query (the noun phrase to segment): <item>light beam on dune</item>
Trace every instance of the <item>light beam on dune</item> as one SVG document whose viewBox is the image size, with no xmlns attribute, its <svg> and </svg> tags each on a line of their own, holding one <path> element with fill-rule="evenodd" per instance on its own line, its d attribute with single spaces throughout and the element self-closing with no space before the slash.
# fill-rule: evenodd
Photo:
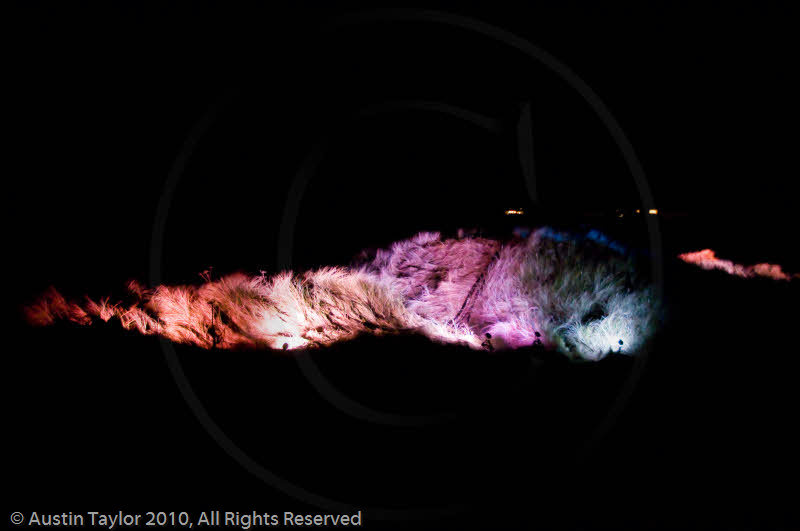
<svg viewBox="0 0 800 531">
<path fill-rule="evenodd" d="M 125 304 L 108 299 L 71 301 L 52 288 L 24 310 L 29 323 L 47 326 L 60 319 L 86 325 L 96 320 L 118 320 L 123 328 L 205 348 L 265 348 L 289 350 L 324 346 L 365 333 L 376 335 L 416 332 L 436 341 L 492 350 L 535 345 L 560 350 L 570 356 L 596 360 L 611 352 L 634 353 L 652 333 L 661 314 L 651 286 L 638 274 L 633 261 L 618 245 L 595 231 L 579 236 L 541 227 L 525 239 L 506 242 L 474 237 L 441 240 L 439 233 L 421 233 L 411 239 L 400 241 L 350 267 L 327 267 L 303 273 L 282 272 L 272 276 L 236 273 L 213 280 L 206 271 L 201 285 L 161 286 L 149 290 L 137 282 L 128 283 L 129 302 Z"/>
<path fill-rule="evenodd" d="M 772 278 L 770 279 L 788 281 L 794 278 L 800 277 L 800 274 L 789 275 L 783 271 L 781 265 L 762 263 L 748 266 L 717 258 L 714 251 L 710 249 L 705 249 L 700 251 L 680 254 L 678 257 L 685 262 L 696 265 L 707 270 L 716 269 L 724 271 L 729 274 L 745 278 L 762 277 Z"/>
</svg>

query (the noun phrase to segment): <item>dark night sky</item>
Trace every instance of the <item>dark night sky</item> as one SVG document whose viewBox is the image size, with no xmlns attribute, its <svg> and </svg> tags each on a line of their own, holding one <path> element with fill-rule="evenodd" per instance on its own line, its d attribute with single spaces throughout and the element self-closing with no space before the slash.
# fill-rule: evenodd
<svg viewBox="0 0 800 531">
<path fill-rule="evenodd" d="M 144 274 L 155 206 L 171 165 L 192 126 L 215 104 L 226 102 L 188 166 L 172 208 L 167 237 L 177 280 L 212 264 L 223 270 L 274 268 L 275 235 L 289 181 L 319 139 L 331 140 L 304 197 L 297 228 L 298 252 L 313 248 L 303 266 L 347 259 L 362 245 L 380 245 L 418 230 L 474 225 L 525 198 L 514 129 L 524 102 L 531 102 L 538 188 L 543 205 L 553 211 L 639 207 L 640 199 L 618 149 L 589 107 L 559 77 L 511 48 L 470 32 L 431 23 L 396 22 L 360 25 L 350 31 L 321 32 L 322 21 L 358 9 L 358 5 L 223 9 L 213 4 L 156 4 L 125 8 L 30 4 L 15 19 L 9 98 L 11 214 L 19 228 L 13 235 L 21 269 L 34 277 L 87 275 L 79 284 L 112 270 L 101 282 Z M 795 230 L 794 206 L 797 87 L 791 76 L 791 18 L 783 4 L 737 3 L 598 7 L 572 2 L 491 10 L 471 5 L 454 11 L 503 28 L 543 48 L 578 74 L 605 102 L 636 149 L 658 207 L 710 215 L 709 232 L 741 234 L 751 231 L 754 246 L 763 232 Z M 429 100 L 448 104 L 493 119 L 502 130 L 498 134 L 434 111 L 396 112 L 352 120 L 360 108 L 392 100 Z"/>
<path fill-rule="evenodd" d="M 235 216 L 261 204 L 263 225 L 273 225 L 288 181 L 318 138 L 334 138 L 304 201 L 314 205 L 302 219 L 325 232 L 336 218 L 363 225 L 363 216 L 350 218 L 356 204 L 379 205 L 388 235 L 440 224 L 435 209 L 453 226 L 473 223 L 472 213 L 507 208 L 524 193 L 514 133 L 522 102 L 532 102 L 537 176 L 541 200 L 549 209 L 639 206 L 637 190 L 611 138 L 586 104 L 554 74 L 514 50 L 472 33 L 430 23 L 381 23 L 326 34 L 318 31 L 320 21 L 354 10 L 359 6 L 222 9 L 214 4 L 170 4 L 126 8 L 31 5 L 17 17 L 10 74 L 11 167 L 7 174 L 17 222 L 66 247 L 96 246 L 95 236 L 113 251 L 120 235 L 134 256 L 142 254 L 160 188 L 190 128 L 216 101 L 228 102 L 187 171 L 186 183 L 176 200 L 198 205 L 183 216 L 185 225 L 199 225 L 198 232 L 240 233 L 246 241 L 259 219 Z M 572 2 L 558 5 L 459 8 L 454 11 L 503 28 L 545 49 L 579 75 L 605 102 L 634 145 L 659 208 L 718 213 L 718 219 L 738 228 L 797 227 L 789 212 L 794 204 L 797 87 L 792 75 L 791 17 L 783 4 L 740 3 L 594 7 Z M 396 112 L 342 126 L 364 105 L 406 99 L 439 101 L 490 117 L 504 130 L 495 135 L 458 119 L 431 112 Z M 18 232 L 24 246 L 32 234 Z M 321 182 L 341 195 L 335 199 Z"/>
</svg>

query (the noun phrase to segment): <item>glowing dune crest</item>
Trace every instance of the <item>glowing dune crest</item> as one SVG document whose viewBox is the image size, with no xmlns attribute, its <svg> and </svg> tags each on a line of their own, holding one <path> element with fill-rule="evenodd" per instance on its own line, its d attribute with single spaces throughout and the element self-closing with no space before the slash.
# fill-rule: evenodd
<svg viewBox="0 0 800 531">
<path fill-rule="evenodd" d="M 735 263 L 731 261 L 717 258 L 714 251 L 710 249 L 705 249 L 700 251 L 681 254 L 678 257 L 685 262 L 696 265 L 706 270 L 717 269 L 727 272 L 728 274 L 746 278 L 759 277 L 767 277 L 776 280 L 784 280 L 788 281 L 795 277 L 800 277 L 800 274 L 789 275 L 783 271 L 780 265 L 763 263 L 747 266 Z"/>
<path fill-rule="evenodd" d="M 351 267 L 328 267 L 300 274 L 286 271 L 272 276 L 237 273 L 213 281 L 206 276 L 200 286 L 159 286 L 151 291 L 132 281 L 127 288 L 134 300 L 132 304 L 112 303 L 107 300 L 69 301 L 52 288 L 25 311 L 28 321 L 36 325 L 48 325 L 59 319 L 83 324 L 118 319 L 123 328 L 205 348 L 258 348 L 289 349 L 321 347 L 366 333 L 375 335 L 414 332 L 438 341 L 491 350 L 535 345 L 557 349 L 570 356 L 596 360 L 611 352 L 633 353 L 652 335 L 661 313 L 650 285 L 638 276 L 631 259 L 586 238 L 555 239 L 547 228 L 534 231 L 528 238 L 504 242 L 481 238 L 441 239 L 439 233 L 423 233 L 398 243 Z"/>
</svg>

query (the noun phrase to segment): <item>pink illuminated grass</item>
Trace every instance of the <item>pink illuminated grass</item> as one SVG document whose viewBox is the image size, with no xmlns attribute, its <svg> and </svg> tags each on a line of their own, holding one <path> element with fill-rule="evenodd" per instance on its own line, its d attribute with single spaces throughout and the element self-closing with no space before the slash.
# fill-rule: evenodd
<svg viewBox="0 0 800 531">
<path fill-rule="evenodd" d="M 134 281 L 127 286 L 135 302 L 124 305 L 109 299 L 69 301 L 53 288 L 24 310 L 29 323 L 46 326 L 59 319 L 87 325 L 96 320 L 118 320 L 123 328 L 207 349 L 263 348 L 288 350 L 321 347 L 366 334 L 418 333 L 438 342 L 459 344 L 474 348 L 504 349 L 535 345 L 559 350 L 570 356 L 596 360 L 611 352 L 634 353 L 652 335 L 659 319 L 660 306 L 647 282 L 640 278 L 631 260 L 592 242 L 553 238 L 553 230 L 539 229 L 526 238 L 505 242 L 481 238 L 442 239 L 438 233 L 422 233 L 377 252 L 373 258 L 351 267 L 327 267 L 303 273 L 283 272 L 271 276 L 236 273 L 212 280 L 206 273 L 202 285 L 159 286 L 151 290 Z"/>
<path fill-rule="evenodd" d="M 715 252 L 710 249 L 705 249 L 700 251 L 680 254 L 679 258 L 687 263 L 695 265 L 707 270 L 715 269 L 723 271 L 731 275 L 747 278 L 760 277 L 770 278 L 774 280 L 790 281 L 793 277 L 796 278 L 800 277 L 798 274 L 790 275 L 784 272 L 780 265 L 763 263 L 747 266 L 735 263 L 731 261 L 717 258 Z"/>
</svg>

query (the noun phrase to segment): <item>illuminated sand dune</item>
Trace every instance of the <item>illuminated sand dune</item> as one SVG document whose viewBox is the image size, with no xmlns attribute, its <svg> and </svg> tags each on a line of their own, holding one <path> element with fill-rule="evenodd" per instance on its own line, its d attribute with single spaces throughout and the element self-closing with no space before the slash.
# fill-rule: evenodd
<svg viewBox="0 0 800 531">
<path fill-rule="evenodd" d="M 198 285 L 160 286 L 150 291 L 134 281 L 128 285 L 132 304 L 112 303 L 108 299 L 69 301 L 53 288 L 24 310 L 30 324 L 48 325 L 59 319 L 82 324 L 117 319 L 125 328 L 204 348 L 256 348 L 289 349 L 320 347 L 367 333 L 376 335 L 415 332 L 440 342 L 491 350 L 536 345 L 560 350 L 569 356 L 597 360 L 612 351 L 631 354 L 653 334 L 661 311 L 648 282 L 640 276 L 630 258 L 592 239 L 572 237 L 543 227 L 526 238 L 503 243 L 485 238 L 441 239 L 438 233 L 424 233 L 397 243 L 352 267 L 328 267 L 304 273 L 282 272 L 272 276 L 237 273 Z"/>
<path fill-rule="evenodd" d="M 729 274 L 745 278 L 762 277 L 788 281 L 794 278 L 800 277 L 800 274 L 789 275 L 783 271 L 780 265 L 763 263 L 747 266 L 735 263 L 731 261 L 717 258 L 714 251 L 710 249 L 705 249 L 700 251 L 681 254 L 678 257 L 685 262 L 696 265 L 707 270 L 716 269 L 724 271 Z"/>
</svg>

